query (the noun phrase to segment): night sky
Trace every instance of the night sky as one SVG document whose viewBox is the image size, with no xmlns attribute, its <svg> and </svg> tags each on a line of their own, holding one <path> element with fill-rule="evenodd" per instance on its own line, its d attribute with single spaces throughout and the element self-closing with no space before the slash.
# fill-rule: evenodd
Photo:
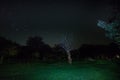
<svg viewBox="0 0 120 80">
<path fill-rule="evenodd" d="M 37 1 L 33 0 L 34 1 L 11 1 L 3 0 L 5 1 L 0 1 L 0 36 L 3 36 L 11 40 L 16 41 L 16 42 L 24 45 L 26 43 L 26 39 L 30 36 L 39 36 L 43 37 L 44 42 L 48 44 L 53 45 L 57 43 L 60 43 L 64 38 L 67 35 L 73 46 L 73 48 L 77 48 L 78 47 L 82 44 L 106 44 L 110 43 L 110 40 L 104 36 L 104 31 L 98 27 L 97 26 L 97 21 L 101 19 L 106 21 L 111 14 L 112 12 L 112 6 L 109 4 L 110 0 L 104 1 L 106 0 L 95 0 L 97 1 L 91 0 L 76 0 L 70 1 L 72 0 L 56 0 L 58 1 L 52 0 L 46 0 L 40 1 L 42 0 Z"/>
</svg>

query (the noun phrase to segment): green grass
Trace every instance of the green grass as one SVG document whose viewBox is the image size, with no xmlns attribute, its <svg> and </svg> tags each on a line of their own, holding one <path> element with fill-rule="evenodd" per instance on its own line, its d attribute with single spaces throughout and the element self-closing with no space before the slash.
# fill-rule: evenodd
<svg viewBox="0 0 120 80">
<path fill-rule="evenodd" d="M 119 80 L 120 73 L 118 72 L 120 72 L 119 68 L 120 66 L 115 63 L 108 61 L 96 61 L 92 62 L 86 61 L 87 62 L 80 61 L 82 62 L 76 62 L 71 65 L 66 63 L 59 63 L 47 64 L 39 63 L 23 64 L 8 64 L 0 65 L 0 80 Z"/>
</svg>

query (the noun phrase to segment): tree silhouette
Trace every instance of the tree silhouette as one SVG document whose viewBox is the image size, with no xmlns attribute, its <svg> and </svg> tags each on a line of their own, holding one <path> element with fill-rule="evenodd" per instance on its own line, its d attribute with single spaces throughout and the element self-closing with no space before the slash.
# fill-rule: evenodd
<svg viewBox="0 0 120 80">
<path fill-rule="evenodd" d="M 12 57 L 17 55 L 17 47 L 20 46 L 16 43 L 11 41 L 12 40 L 7 40 L 6 38 L 2 37 L 0 37 L 0 63 L 4 63 L 3 62 L 5 59 L 6 58 Z"/>
<path fill-rule="evenodd" d="M 110 16 L 108 19 L 108 21 L 106 21 L 98 20 L 98 24 L 97 22 L 98 27 L 99 27 L 105 30 L 106 34 L 106 37 L 110 38 L 110 39 L 114 41 L 112 42 L 114 42 L 119 45 L 120 45 L 120 9 L 118 5 L 117 1 L 114 0 L 113 2 L 115 3 L 112 3 L 113 6 L 111 7 L 113 8 Z M 114 2 L 114 1 L 115 1 L 116 2 Z"/>
<path fill-rule="evenodd" d="M 49 45 L 44 43 L 42 37 L 36 36 L 32 37 L 29 37 L 27 41 L 27 43 L 26 43 L 29 48 L 30 52 L 31 50 L 32 55 L 36 56 L 37 57 L 41 60 L 46 60 L 46 59 L 49 54 L 49 52 L 50 54 L 52 50 L 50 46 Z M 29 55 L 29 54 L 28 53 L 28 55 Z"/>
<path fill-rule="evenodd" d="M 53 48 L 54 57 L 56 61 L 65 61 L 66 59 L 66 51 L 63 47 L 62 48 L 60 44 L 55 44 L 55 46 Z"/>
<path fill-rule="evenodd" d="M 44 42 L 43 42 L 41 37 L 36 36 L 34 37 L 29 37 L 27 41 L 27 46 L 32 47 L 30 48 L 37 49 L 35 50 L 41 49 L 44 44 Z"/>
<path fill-rule="evenodd" d="M 114 22 L 109 23 L 99 20 L 97 25 L 101 28 L 105 30 L 106 34 L 106 37 L 110 38 L 110 39 L 119 44 L 120 40 L 120 21 L 118 20 L 112 21 Z"/>
</svg>

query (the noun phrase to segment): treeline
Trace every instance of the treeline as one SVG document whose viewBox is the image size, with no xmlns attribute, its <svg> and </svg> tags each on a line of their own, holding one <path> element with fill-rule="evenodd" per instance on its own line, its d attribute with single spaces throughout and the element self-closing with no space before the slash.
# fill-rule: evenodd
<svg viewBox="0 0 120 80">
<path fill-rule="evenodd" d="M 33 37 L 29 37 L 26 42 L 26 44 L 25 46 L 18 44 L 17 43 L 7 39 L 3 37 L 0 37 L 0 61 L 1 65 L 3 63 L 15 63 L 22 62 L 20 63 L 33 62 L 48 62 L 46 63 L 53 62 L 57 62 L 66 61 L 67 63 L 67 57 L 65 49 L 64 49 L 58 44 L 57 44 L 53 47 L 51 47 L 47 44 L 45 43 L 41 37 L 35 36 Z M 109 44 L 111 45 L 91 45 L 85 44 L 80 47 L 80 48 L 73 50 L 70 51 L 72 56 L 73 61 L 80 61 L 82 59 L 108 59 L 119 58 L 119 49 L 117 45 L 113 43 Z"/>
<path fill-rule="evenodd" d="M 73 60 L 78 60 L 85 59 L 92 60 L 101 59 L 108 60 L 119 59 L 120 57 L 120 53 L 119 46 L 118 45 L 114 43 L 110 43 L 109 45 L 98 45 L 84 44 L 79 48 L 76 50 L 71 51 L 71 52 L 73 55 L 72 54 Z"/>
<path fill-rule="evenodd" d="M 0 37 L 0 63 L 5 63 L 10 62 L 8 63 L 15 62 L 20 62 L 24 63 L 29 62 L 51 62 L 66 61 L 66 52 L 61 46 L 57 45 L 53 46 L 55 47 L 50 47 L 48 44 L 44 43 L 42 38 L 37 36 L 33 37 L 29 37 L 26 42 L 26 45 L 24 46 L 16 43 L 3 37 Z"/>
</svg>

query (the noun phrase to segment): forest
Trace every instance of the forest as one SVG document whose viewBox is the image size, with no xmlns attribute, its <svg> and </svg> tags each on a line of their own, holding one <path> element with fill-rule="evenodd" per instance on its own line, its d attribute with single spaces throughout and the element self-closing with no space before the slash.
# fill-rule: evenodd
<svg viewBox="0 0 120 80">
<path fill-rule="evenodd" d="M 7 39 L 3 37 L 0 37 L 0 62 L 1 64 L 6 63 L 23 63 L 40 62 L 48 63 L 63 62 L 67 62 L 67 51 L 59 44 L 55 44 L 54 47 L 52 47 L 44 42 L 42 37 L 38 36 L 32 36 L 34 37 L 29 37 L 26 42 L 26 45 L 21 45 L 17 43 Z M 118 60 L 120 59 L 120 55 L 119 50 L 120 52 L 118 45 L 114 43 L 110 43 L 109 45 L 99 45 L 85 44 L 81 45 L 78 49 L 74 49 L 70 50 L 71 57 L 73 62 L 76 61 L 86 60 L 93 61 L 100 59 L 105 60 Z"/>
</svg>

